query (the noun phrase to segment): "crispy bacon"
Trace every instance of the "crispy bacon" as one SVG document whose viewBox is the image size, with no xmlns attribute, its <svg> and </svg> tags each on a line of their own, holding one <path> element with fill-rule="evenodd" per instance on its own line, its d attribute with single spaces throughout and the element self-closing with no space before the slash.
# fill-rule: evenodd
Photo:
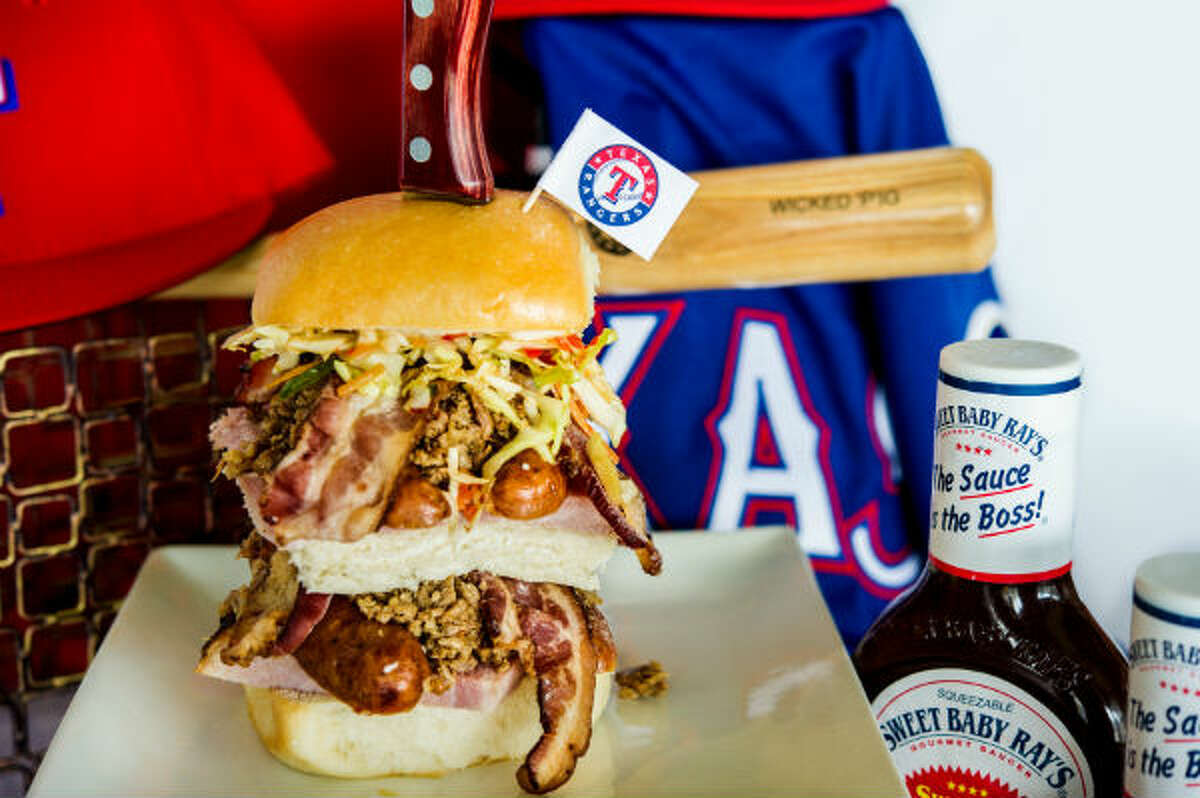
<svg viewBox="0 0 1200 798">
<path fill-rule="evenodd" d="M 336 397 L 332 388 L 327 387 L 310 417 L 305 423 L 297 447 L 282 460 L 260 500 L 262 515 L 267 524 L 276 525 L 285 518 L 298 514 L 310 501 L 310 487 L 320 459 L 332 446 L 337 436 L 352 418 L 349 403 Z M 277 533 L 276 543 L 284 542 Z"/>
<path fill-rule="evenodd" d="M 571 589 L 551 583 L 533 583 L 505 580 L 509 586 L 524 635 L 532 641 L 534 648 L 534 666 L 538 681 L 538 697 L 543 735 L 531 750 L 517 773 L 517 781 L 525 791 L 537 794 L 548 792 L 565 783 L 573 773 L 577 759 L 587 752 L 591 736 L 591 719 L 595 688 L 596 656 L 589 637 L 584 611 Z"/>
<path fill-rule="evenodd" d="M 564 445 L 560 458 L 571 481 L 572 487 L 587 495 L 597 510 L 608 523 L 622 544 L 634 550 L 645 573 L 652 575 L 659 574 L 662 566 L 661 556 L 645 528 L 644 518 L 638 526 L 631 522 L 626 503 L 620 495 L 611 495 L 614 491 L 607 489 L 587 449 L 587 434 L 576 424 L 572 423 L 567 426 L 564 437 Z"/>
<path fill-rule="evenodd" d="M 322 593 L 310 593 L 301 585 L 298 589 L 296 599 L 284 628 L 275 642 L 273 650 L 275 654 L 289 654 L 302 644 L 316 624 L 320 622 L 327 612 L 332 594 Z"/>
<path fill-rule="evenodd" d="M 235 393 L 235 398 L 237 402 L 245 404 L 253 404 L 266 401 L 274 391 L 268 388 L 272 381 L 274 367 L 277 361 L 277 356 L 271 356 L 258 361 L 250 366 Z"/>
<path fill-rule="evenodd" d="M 416 419 L 397 404 L 390 410 L 362 415 L 355 420 L 350 435 L 350 448 L 332 467 L 321 491 L 318 508 L 318 525 L 337 539 L 353 542 L 376 530 L 381 522 L 393 489 L 416 437 Z"/>
<path fill-rule="evenodd" d="M 615 644 L 608 621 L 596 605 L 585 597 L 580 595 L 579 591 L 575 591 L 578 602 L 583 611 L 589 636 L 596 655 L 596 673 L 605 673 L 615 671 L 617 662 L 617 654 Z"/>
<path fill-rule="evenodd" d="M 261 531 L 281 546 L 298 539 L 356 540 L 377 529 L 390 497 L 390 491 L 410 451 L 416 432 L 415 418 L 397 404 L 387 411 L 363 413 L 348 399 L 339 398 L 328 388 L 302 431 L 298 446 L 285 457 L 258 500 L 262 520 L 269 528 Z"/>
<path fill-rule="evenodd" d="M 523 636 L 511 587 L 519 580 L 505 579 L 488 572 L 474 571 L 466 577 L 480 588 L 480 612 L 483 631 L 489 641 L 494 645 L 512 644 Z"/>
</svg>

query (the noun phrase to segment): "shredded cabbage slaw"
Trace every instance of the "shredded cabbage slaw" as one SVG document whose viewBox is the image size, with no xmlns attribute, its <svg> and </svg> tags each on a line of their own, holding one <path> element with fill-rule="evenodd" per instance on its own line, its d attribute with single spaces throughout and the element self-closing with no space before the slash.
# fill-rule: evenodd
<svg viewBox="0 0 1200 798">
<path fill-rule="evenodd" d="M 480 476 L 459 471 L 457 451 L 448 452 L 451 508 L 456 508 L 460 485 L 490 484 L 504 463 L 529 448 L 548 462 L 554 462 L 570 419 L 601 428 L 615 444 L 626 433 L 625 408 L 609 385 L 596 359 L 600 351 L 617 337 L 611 329 L 605 329 L 587 346 L 575 335 L 545 340 L 520 339 L 496 335 L 408 336 L 392 330 L 337 331 L 287 328 L 273 324 L 248 327 L 226 340 L 226 349 L 249 349 L 252 362 L 276 356 L 272 379 L 282 383 L 281 393 L 316 380 L 316 369 L 334 372 L 341 379 L 338 396 L 354 395 L 368 404 L 399 399 L 408 411 L 427 409 L 432 399 L 431 383 L 439 379 L 464 385 L 492 412 L 511 421 L 518 434 L 483 463 Z M 299 360 L 305 353 L 318 356 L 305 369 Z M 521 363 L 529 376 L 513 367 Z"/>
</svg>

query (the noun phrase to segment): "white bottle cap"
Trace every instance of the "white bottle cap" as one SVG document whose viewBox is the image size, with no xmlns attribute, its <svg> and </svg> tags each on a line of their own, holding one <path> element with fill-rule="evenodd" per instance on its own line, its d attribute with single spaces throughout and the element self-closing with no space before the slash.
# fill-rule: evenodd
<svg viewBox="0 0 1200 798">
<path fill-rule="evenodd" d="M 998 339 L 978 339 L 951 344 L 942 349 L 939 364 L 942 374 L 960 380 L 975 383 L 1012 386 L 1053 384 L 1080 380 L 1082 368 L 1081 358 L 1074 350 L 1057 344 L 1028 340 Z"/>
<path fill-rule="evenodd" d="M 1139 598 L 1160 610 L 1200 622 L 1200 551 L 1168 554 L 1152 558 L 1142 563 L 1137 570 L 1134 585 L 1135 601 Z"/>
<path fill-rule="evenodd" d="M 1020 583 L 1056 578 L 1070 571 L 1075 487 L 1074 482 L 1082 369 L 1079 354 L 1068 348 L 1046 342 L 989 338 L 952 344 L 942 348 L 936 402 L 934 462 L 930 524 L 930 557 L 935 567 L 960 577 L 997 583 Z"/>
</svg>

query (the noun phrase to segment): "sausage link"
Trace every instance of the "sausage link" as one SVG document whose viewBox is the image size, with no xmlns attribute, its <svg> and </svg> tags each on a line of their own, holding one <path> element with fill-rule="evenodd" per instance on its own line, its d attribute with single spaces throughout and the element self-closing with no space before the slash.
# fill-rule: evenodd
<svg viewBox="0 0 1200 798">
<path fill-rule="evenodd" d="M 405 529 L 427 528 L 434 525 L 448 517 L 450 509 L 444 496 L 435 486 L 418 476 L 408 473 L 401 476 L 397 483 L 391 503 L 385 517 L 384 524 L 390 528 Z"/>
<path fill-rule="evenodd" d="M 430 674 L 430 667 L 419 641 L 402 626 L 377 622 L 362 615 L 349 598 L 340 595 L 332 598 L 327 613 L 293 654 L 301 666 L 319 684 L 358 713 L 391 714 L 407 711 L 417 704 L 422 694 L 424 681 Z"/>
<path fill-rule="evenodd" d="M 525 450 L 508 461 L 499 471 L 491 490 L 491 502 L 496 511 L 505 517 L 526 520 L 545 516 L 557 510 L 566 498 L 567 492 L 566 478 L 558 465 L 546 462 L 533 450 Z"/>
</svg>

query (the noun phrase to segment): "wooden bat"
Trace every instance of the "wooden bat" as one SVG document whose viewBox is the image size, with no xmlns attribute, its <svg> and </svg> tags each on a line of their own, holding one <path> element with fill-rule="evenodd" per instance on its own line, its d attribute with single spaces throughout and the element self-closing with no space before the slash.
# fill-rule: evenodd
<svg viewBox="0 0 1200 798">
<path fill-rule="evenodd" d="M 972 148 L 934 148 L 875 155 L 855 156 L 692 173 L 701 185 L 651 261 L 626 253 L 610 239 L 592 234 L 601 262 L 600 294 L 621 294 L 865 280 L 975 271 L 984 268 L 994 249 L 990 167 Z M 253 292 L 257 258 L 265 246 L 260 242 L 213 269 L 158 295 L 165 298 L 250 296 Z"/>
<path fill-rule="evenodd" d="M 879 279 L 982 270 L 995 247 L 990 166 L 976 150 L 961 148 L 933 148 L 884 154 L 846 157 L 693 173 L 699 184 L 696 193 L 649 263 L 601 240 L 601 293 L 619 294 Z"/>
</svg>

